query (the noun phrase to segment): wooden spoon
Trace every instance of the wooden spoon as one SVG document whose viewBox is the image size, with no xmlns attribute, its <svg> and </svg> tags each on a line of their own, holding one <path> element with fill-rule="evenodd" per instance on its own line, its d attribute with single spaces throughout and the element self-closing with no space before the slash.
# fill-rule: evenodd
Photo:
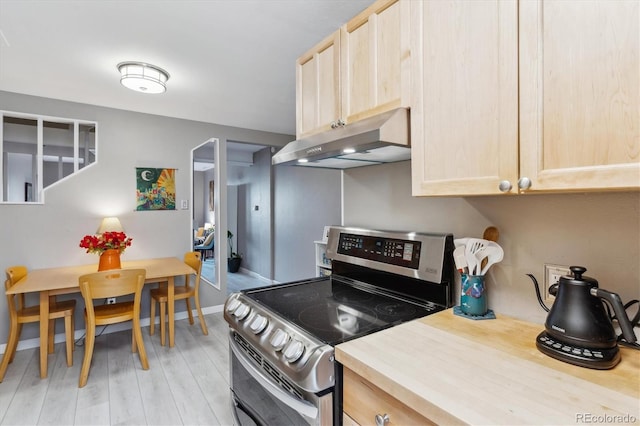
<svg viewBox="0 0 640 426">
<path fill-rule="evenodd" d="M 499 238 L 499 231 L 496 227 L 492 226 L 488 226 L 485 230 L 483 234 L 483 239 L 490 241 L 497 242 Z"/>
<path fill-rule="evenodd" d="M 497 242 L 499 238 L 499 231 L 496 227 L 492 226 L 488 226 L 484 231 L 483 235 L 483 239 L 490 241 Z M 487 263 L 488 259 L 486 257 L 484 260 L 483 258 L 481 265 L 481 270 L 482 268 L 483 270 Z"/>
</svg>

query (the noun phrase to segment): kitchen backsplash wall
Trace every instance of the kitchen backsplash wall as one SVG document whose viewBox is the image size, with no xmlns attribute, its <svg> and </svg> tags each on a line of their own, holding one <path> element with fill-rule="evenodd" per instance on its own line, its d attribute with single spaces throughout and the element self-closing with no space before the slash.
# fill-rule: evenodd
<svg viewBox="0 0 640 426">
<path fill-rule="evenodd" d="M 640 193 L 603 193 L 435 198 L 411 197 L 410 161 L 391 164 L 351 169 L 344 172 L 344 224 L 348 226 L 360 226 L 378 229 L 405 230 L 432 232 L 451 232 L 456 237 L 481 237 L 485 228 L 490 225 L 498 226 L 500 233 L 499 243 L 505 250 L 504 260 L 492 268 L 488 275 L 489 307 L 499 314 L 504 314 L 540 323 L 544 322 L 546 315 L 537 302 L 531 280 L 524 274 L 533 273 L 541 282 L 544 263 L 585 266 L 588 270 L 587 275 L 598 280 L 600 287 L 619 293 L 624 302 L 640 298 Z M 459 295 L 459 276 L 456 288 Z"/>
<path fill-rule="evenodd" d="M 277 166 L 272 169 L 274 182 L 273 199 L 274 212 L 273 235 L 273 261 L 274 279 L 279 282 L 285 282 L 309 278 L 315 275 L 315 240 L 320 240 L 325 225 L 341 224 L 341 171 L 335 170 L 290 166 Z"/>
</svg>

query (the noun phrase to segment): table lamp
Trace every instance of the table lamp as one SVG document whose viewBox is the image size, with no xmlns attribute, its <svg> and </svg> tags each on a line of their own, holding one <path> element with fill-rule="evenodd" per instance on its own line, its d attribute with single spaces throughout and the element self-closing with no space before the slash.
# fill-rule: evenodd
<svg viewBox="0 0 640 426">
<path fill-rule="evenodd" d="M 118 218 L 116 217 L 105 217 L 102 221 L 96 233 L 101 234 L 105 232 L 125 232 Z"/>
</svg>

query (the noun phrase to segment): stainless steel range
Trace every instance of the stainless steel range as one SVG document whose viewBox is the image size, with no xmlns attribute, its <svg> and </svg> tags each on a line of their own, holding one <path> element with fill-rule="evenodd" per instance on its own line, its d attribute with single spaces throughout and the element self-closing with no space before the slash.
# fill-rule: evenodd
<svg viewBox="0 0 640 426">
<path fill-rule="evenodd" d="M 331 227 L 327 244 L 327 255 L 332 261 L 332 275 L 235 293 L 229 296 L 224 306 L 224 316 L 230 327 L 231 383 L 233 409 L 237 425 L 340 425 L 342 406 L 342 368 L 334 359 L 334 345 L 440 311 L 453 305 L 453 235 L 447 234 L 388 232 L 339 227 Z"/>
</svg>

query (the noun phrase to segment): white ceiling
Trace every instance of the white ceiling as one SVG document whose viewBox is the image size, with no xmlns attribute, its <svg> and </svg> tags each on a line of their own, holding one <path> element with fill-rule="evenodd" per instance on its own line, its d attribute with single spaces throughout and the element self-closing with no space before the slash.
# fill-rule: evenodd
<svg viewBox="0 0 640 426">
<path fill-rule="evenodd" d="M 295 59 L 370 4 L 374 0 L 201 0 L 197 1 L 121 0 L 0 0 L 0 90 L 193 120 L 295 135 Z M 120 86 L 116 65 L 124 61 L 140 61 L 157 65 L 170 73 L 167 92 L 159 95 L 141 94 Z"/>
</svg>

